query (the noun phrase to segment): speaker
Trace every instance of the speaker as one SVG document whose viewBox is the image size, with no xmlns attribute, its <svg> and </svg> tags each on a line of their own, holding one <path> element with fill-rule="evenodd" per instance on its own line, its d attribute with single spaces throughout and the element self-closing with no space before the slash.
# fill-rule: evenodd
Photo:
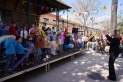
<svg viewBox="0 0 123 82">
<path fill-rule="evenodd" d="M 72 31 L 72 33 L 78 33 L 78 28 L 73 28 Z"/>
</svg>

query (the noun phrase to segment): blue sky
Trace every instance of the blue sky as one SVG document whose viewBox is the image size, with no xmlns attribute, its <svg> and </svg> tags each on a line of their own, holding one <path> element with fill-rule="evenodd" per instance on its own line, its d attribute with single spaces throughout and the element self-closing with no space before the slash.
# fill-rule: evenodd
<svg viewBox="0 0 123 82">
<path fill-rule="evenodd" d="M 105 14 L 111 14 L 111 4 L 112 0 L 100 0 L 102 3 L 103 4 L 107 6 L 107 10 L 104 10 Z M 63 0 L 63 1 L 72 7 L 72 4 L 75 3 L 76 0 Z M 123 3 L 123 0 L 118 0 L 118 5 L 119 3 L 118 7 L 118 11 L 122 9 L 123 11 L 123 4 L 121 7 L 120 4 Z M 103 8 L 103 7 L 102 6 L 102 8 Z M 100 11 L 100 13 L 101 13 L 101 12 Z"/>
<path fill-rule="evenodd" d="M 98 21 L 99 22 L 99 21 L 101 22 L 107 20 L 107 19 L 110 20 L 110 17 L 111 17 L 111 3 L 112 3 L 112 0 L 100 0 L 101 1 L 102 5 L 106 5 L 107 6 L 107 9 L 99 12 L 99 13 L 101 13 L 101 16 L 98 16 L 95 18 L 96 19 L 95 22 L 97 22 Z M 75 3 L 76 0 L 63 0 L 66 4 L 70 5 L 72 7 L 72 4 Z M 123 4 L 122 4 L 122 6 L 120 6 L 121 3 L 123 3 L 123 0 L 118 0 L 118 13 L 119 13 L 119 10 L 123 10 Z M 60 13 L 61 16 L 62 16 L 63 18 L 67 19 L 67 13 L 65 13 L 63 14 L 63 12 Z M 77 22 L 75 19 L 72 19 L 74 17 L 70 15 L 69 17 L 69 20 L 70 18 L 73 20 L 72 20 Z M 95 29 L 96 27 L 98 28 L 99 26 L 95 26 Z M 103 9 L 103 6 L 102 6 L 102 9 Z M 72 17 L 72 18 L 71 18 Z"/>
</svg>

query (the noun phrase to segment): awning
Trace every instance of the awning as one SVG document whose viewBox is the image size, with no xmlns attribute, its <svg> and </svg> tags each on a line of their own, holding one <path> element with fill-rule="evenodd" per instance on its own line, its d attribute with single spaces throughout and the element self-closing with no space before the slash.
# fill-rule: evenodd
<svg viewBox="0 0 123 82">
<path fill-rule="evenodd" d="M 48 13 L 56 11 L 58 9 L 60 10 L 72 8 L 66 4 L 61 0 L 0 0 L 0 8 L 3 9 L 14 11 L 27 14 L 28 12 L 28 14 L 37 15 Z"/>
</svg>

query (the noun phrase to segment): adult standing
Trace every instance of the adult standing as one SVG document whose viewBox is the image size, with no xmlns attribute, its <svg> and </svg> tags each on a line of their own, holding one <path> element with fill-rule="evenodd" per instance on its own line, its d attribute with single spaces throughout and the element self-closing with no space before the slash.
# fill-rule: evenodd
<svg viewBox="0 0 123 82">
<path fill-rule="evenodd" d="M 28 33 L 25 25 L 24 28 L 24 29 L 20 31 L 20 35 L 23 39 L 22 43 L 24 47 L 25 45 L 26 47 L 26 42 L 28 34 Z"/>
<path fill-rule="evenodd" d="M 36 35 L 38 30 L 36 28 L 34 24 L 32 24 L 32 26 L 29 30 L 29 36 L 30 34 L 33 38 L 33 41 L 36 46 Z"/>
<path fill-rule="evenodd" d="M 109 74 L 108 79 L 111 80 L 116 81 L 116 76 L 115 72 L 114 63 L 120 52 L 119 50 L 120 42 L 120 36 L 116 30 L 115 30 L 113 35 L 112 36 L 112 37 L 107 34 L 106 37 L 109 42 L 110 43 L 108 43 L 110 47 L 109 54 L 110 54 L 109 61 Z"/>
<path fill-rule="evenodd" d="M 31 31 L 36 30 L 37 32 L 37 30 L 34 24 L 31 25 L 33 26 L 29 29 L 29 33 L 30 35 Z"/>
</svg>

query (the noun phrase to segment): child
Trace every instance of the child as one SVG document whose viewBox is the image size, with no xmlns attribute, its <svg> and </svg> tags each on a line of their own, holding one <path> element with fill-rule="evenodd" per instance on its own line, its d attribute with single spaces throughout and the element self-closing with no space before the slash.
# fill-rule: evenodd
<svg viewBox="0 0 123 82">
<path fill-rule="evenodd" d="M 74 41 L 73 39 L 74 43 L 74 49 L 77 50 L 78 48 L 78 43 L 79 45 L 78 38 L 75 34 L 74 36 Z"/>
<path fill-rule="evenodd" d="M 37 34 L 36 43 L 37 49 L 36 60 L 37 64 L 41 59 L 41 55 L 42 43 L 42 37 L 41 36 Z"/>
<path fill-rule="evenodd" d="M 53 39 L 51 42 L 51 54 L 53 55 L 57 55 L 56 50 L 56 41 Z"/>
<path fill-rule="evenodd" d="M 57 43 L 58 47 L 58 51 L 61 52 L 63 51 L 63 46 L 62 41 L 59 35 L 58 38 L 58 42 Z"/>
<path fill-rule="evenodd" d="M 104 41 L 100 41 L 100 51 L 103 55 L 104 51 L 105 46 Z"/>
<path fill-rule="evenodd" d="M 22 38 L 18 36 L 17 38 L 16 36 L 17 43 L 16 50 L 17 62 L 18 60 L 19 62 L 20 58 L 21 60 L 24 55 L 24 51 L 27 50 L 28 50 L 28 48 L 24 48 L 21 43 L 22 43 Z M 17 70 L 21 70 L 19 69 L 22 68 L 22 64 L 19 65 Z"/>
<path fill-rule="evenodd" d="M 69 44 L 65 45 L 65 49 L 73 49 L 74 51 L 74 42 L 72 37 L 70 37 L 70 39 Z"/>
<path fill-rule="evenodd" d="M 43 49 L 42 60 L 45 61 L 48 59 L 46 58 L 47 52 L 47 37 L 45 35 L 42 40 L 42 46 L 43 48 L 42 51 Z"/>
<path fill-rule="evenodd" d="M 34 54 L 36 53 L 36 47 L 34 46 L 32 52 L 29 54 L 28 61 L 27 65 L 32 64 L 34 64 L 33 61 Z M 26 47 L 29 47 L 32 43 L 34 45 L 33 40 L 32 42 L 33 38 L 30 36 L 28 36 L 27 39 L 26 43 Z"/>
<path fill-rule="evenodd" d="M 105 48 L 105 51 L 108 55 L 109 53 L 110 45 L 109 47 L 108 44 Z"/>
<path fill-rule="evenodd" d="M 47 36 L 47 52 L 46 56 L 47 58 L 51 58 L 50 54 L 51 50 L 50 47 L 51 49 L 51 45 L 50 38 L 51 37 Z"/>
<path fill-rule="evenodd" d="M 6 64 L 5 71 L 5 75 L 9 75 L 11 69 L 14 65 L 14 61 L 15 55 L 16 51 L 15 53 L 15 48 L 17 44 L 17 43 L 14 38 L 9 38 L 9 39 L 5 41 L 5 45 L 6 51 L 5 50 L 6 58 Z"/>
</svg>

